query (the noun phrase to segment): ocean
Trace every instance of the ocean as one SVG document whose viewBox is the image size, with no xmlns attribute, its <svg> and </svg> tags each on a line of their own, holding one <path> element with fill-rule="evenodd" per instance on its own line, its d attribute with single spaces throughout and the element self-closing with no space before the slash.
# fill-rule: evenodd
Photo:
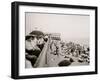
<svg viewBox="0 0 100 81">
<path fill-rule="evenodd" d="M 89 46 L 90 40 L 87 38 L 69 38 L 71 39 L 67 38 L 62 41 L 69 43 L 67 42 L 73 42 L 77 44 Z"/>
</svg>

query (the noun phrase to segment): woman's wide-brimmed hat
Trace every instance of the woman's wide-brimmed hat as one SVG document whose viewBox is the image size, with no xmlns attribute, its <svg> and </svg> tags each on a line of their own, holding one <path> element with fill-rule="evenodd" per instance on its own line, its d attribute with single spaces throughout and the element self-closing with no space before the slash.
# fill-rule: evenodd
<svg viewBox="0 0 100 81">
<path fill-rule="evenodd" d="M 34 35 L 29 35 L 31 34 L 25 36 L 26 41 L 27 40 L 31 38 L 34 38 L 36 36 Z"/>
<path fill-rule="evenodd" d="M 37 39 L 43 37 L 44 35 L 45 34 L 41 31 L 36 30 L 32 31 L 30 34 L 29 32 L 29 36 L 28 34 L 25 39 L 26 39 L 26 40 L 31 38 L 32 36 L 32 38 L 36 37 Z"/>
<path fill-rule="evenodd" d="M 44 36 L 44 33 L 41 31 L 35 30 L 31 32 L 30 35 L 42 36 Z"/>
</svg>

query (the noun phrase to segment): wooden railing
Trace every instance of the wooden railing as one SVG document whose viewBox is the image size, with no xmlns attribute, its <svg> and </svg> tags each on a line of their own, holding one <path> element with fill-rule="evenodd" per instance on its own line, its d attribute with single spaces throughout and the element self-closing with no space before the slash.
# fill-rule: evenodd
<svg viewBox="0 0 100 81">
<path fill-rule="evenodd" d="M 46 57 L 47 54 L 49 42 L 49 39 L 46 44 L 45 44 L 43 49 L 36 61 L 34 65 L 34 67 L 44 67 L 45 66 L 47 62 L 46 63 L 47 59 L 47 55 Z"/>
</svg>

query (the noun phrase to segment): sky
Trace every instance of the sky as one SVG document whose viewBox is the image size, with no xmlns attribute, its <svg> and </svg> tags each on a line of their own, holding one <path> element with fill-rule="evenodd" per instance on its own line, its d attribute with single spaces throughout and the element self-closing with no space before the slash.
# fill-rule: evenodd
<svg viewBox="0 0 100 81">
<path fill-rule="evenodd" d="M 90 34 L 89 30 L 90 24 L 90 19 L 89 15 L 78 15 L 62 14 L 56 14 L 40 13 L 36 13 L 32 12 L 34 13 L 27 13 L 29 12 L 25 13 L 25 16 L 26 20 L 25 18 L 26 26 L 25 24 L 26 28 L 26 35 L 30 33 L 31 31 L 36 30 L 34 29 L 40 30 L 44 32 L 55 33 L 61 33 L 61 38 L 64 39 L 78 39 L 83 38 L 81 39 L 88 38 L 89 38 L 89 32 Z"/>
</svg>

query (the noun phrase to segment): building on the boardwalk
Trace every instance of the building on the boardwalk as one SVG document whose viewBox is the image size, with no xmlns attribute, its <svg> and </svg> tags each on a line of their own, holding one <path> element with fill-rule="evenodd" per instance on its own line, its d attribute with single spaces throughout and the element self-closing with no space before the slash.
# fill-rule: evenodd
<svg viewBox="0 0 100 81">
<path fill-rule="evenodd" d="M 61 34 L 59 33 L 51 33 L 50 36 L 52 40 L 61 40 L 61 36 L 60 38 Z"/>
</svg>

